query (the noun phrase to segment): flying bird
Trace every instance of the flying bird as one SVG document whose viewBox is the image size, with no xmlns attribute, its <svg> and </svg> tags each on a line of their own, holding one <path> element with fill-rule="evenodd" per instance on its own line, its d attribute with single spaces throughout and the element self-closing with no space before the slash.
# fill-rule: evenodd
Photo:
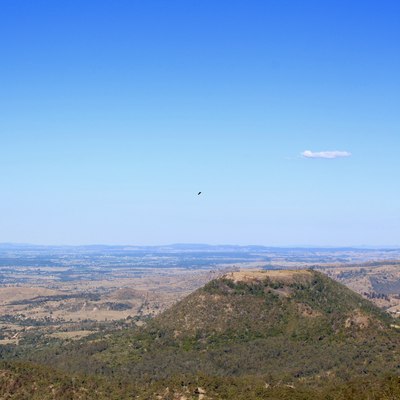
<svg viewBox="0 0 400 400">
<path fill-rule="evenodd" d="M 198 195 L 202 194 L 200 193 L 202 192 L 198 192 Z"/>
</svg>

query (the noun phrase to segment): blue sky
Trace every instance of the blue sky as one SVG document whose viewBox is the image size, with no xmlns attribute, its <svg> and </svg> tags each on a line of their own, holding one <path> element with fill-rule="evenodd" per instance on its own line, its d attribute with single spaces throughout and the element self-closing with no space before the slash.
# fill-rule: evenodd
<svg viewBox="0 0 400 400">
<path fill-rule="evenodd" d="M 125 244 L 148 245 L 178 243 L 289 245 L 400 245 L 400 156 L 400 23 L 399 1 L 172 1 L 27 1 L 3 0 L 0 4 L 0 162 L 1 178 L 0 201 L 0 242 L 24 242 L 40 244 Z M 305 152 L 350 152 L 348 157 L 313 158 L 301 156 Z"/>
</svg>

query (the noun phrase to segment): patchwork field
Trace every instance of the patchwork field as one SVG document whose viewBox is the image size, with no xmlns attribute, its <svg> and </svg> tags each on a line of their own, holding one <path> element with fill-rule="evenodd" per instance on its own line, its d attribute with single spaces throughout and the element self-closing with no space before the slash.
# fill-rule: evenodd
<svg viewBox="0 0 400 400">
<path fill-rule="evenodd" d="M 116 321 L 124 321 L 124 325 L 141 324 L 145 321 L 163 312 L 191 292 L 204 284 L 228 271 L 237 271 L 232 268 L 193 275 L 177 277 L 168 277 L 138 278 L 115 280 L 82 282 L 81 281 L 58 284 L 56 290 L 53 283 L 49 284 L 52 288 L 28 286 L 6 287 L 0 287 L 0 344 L 13 343 L 19 343 L 20 339 L 37 335 L 43 335 L 47 337 L 76 339 L 99 330 L 101 325 L 102 329 L 112 328 Z"/>
</svg>

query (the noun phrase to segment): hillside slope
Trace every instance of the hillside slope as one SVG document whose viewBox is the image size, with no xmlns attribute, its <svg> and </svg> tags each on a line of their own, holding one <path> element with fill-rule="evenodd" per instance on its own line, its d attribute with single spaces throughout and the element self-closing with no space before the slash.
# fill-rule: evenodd
<svg viewBox="0 0 400 400">
<path fill-rule="evenodd" d="M 95 377 L 89 377 L 82 375 L 72 375 L 41 365 L 17 362 L 0 363 L 0 399 L 31 400 L 35 399 L 40 400 L 50 399 L 65 400 L 77 399 L 96 400 L 125 399 L 133 398 L 128 394 L 132 394 L 136 392 L 134 387 L 122 387 L 119 385 L 111 385 Z"/>
<path fill-rule="evenodd" d="M 184 299 L 143 327 L 115 333 L 107 337 L 93 336 L 61 347 L 32 354 L 27 360 L 41 363 L 74 372 L 79 371 L 99 374 L 113 380 L 130 378 L 158 380 L 171 377 L 175 374 L 197 374 L 201 371 L 212 376 L 228 377 L 265 376 L 269 374 L 306 378 L 330 376 L 345 380 L 359 374 L 378 374 L 384 371 L 399 372 L 400 336 L 395 329 L 389 326 L 394 322 L 389 315 L 341 284 L 314 270 L 291 271 L 240 272 L 227 274 L 209 283 Z"/>
<path fill-rule="evenodd" d="M 174 339 L 183 344 L 196 343 L 196 347 L 201 348 L 205 345 L 226 343 L 237 340 L 248 341 L 260 338 L 268 338 L 282 336 L 295 340 L 308 341 L 350 332 L 354 329 L 346 329 L 355 326 L 366 332 L 370 331 L 369 327 L 382 328 L 389 325 L 392 320 L 389 315 L 344 286 L 317 272 L 304 270 L 286 271 L 244 272 L 232 273 L 212 281 L 164 313 L 154 323 L 156 328 L 174 332 Z"/>
</svg>

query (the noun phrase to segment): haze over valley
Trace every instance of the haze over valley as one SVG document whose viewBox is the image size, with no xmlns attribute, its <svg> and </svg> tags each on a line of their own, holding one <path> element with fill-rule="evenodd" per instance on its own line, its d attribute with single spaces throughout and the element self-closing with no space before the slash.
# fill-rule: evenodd
<svg viewBox="0 0 400 400">
<path fill-rule="evenodd" d="M 320 271 L 337 281 L 342 283 L 396 317 L 400 314 L 400 249 L 314 248 L 275 248 L 263 246 L 220 246 L 180 244 L 165 246 L 44 246 L 1 244 L 0 249 L 0 324 L 2 344 L 20 344 L 32 336 L 43 335 L 43 340 L 77 339 L 98 331 L 116 329 L 119 323 L 125 326 L 140 325 L 163 312 L 195 290 L 230 271 L 261 271 L 304 269 L 310 268 Z"/>
</svg>

